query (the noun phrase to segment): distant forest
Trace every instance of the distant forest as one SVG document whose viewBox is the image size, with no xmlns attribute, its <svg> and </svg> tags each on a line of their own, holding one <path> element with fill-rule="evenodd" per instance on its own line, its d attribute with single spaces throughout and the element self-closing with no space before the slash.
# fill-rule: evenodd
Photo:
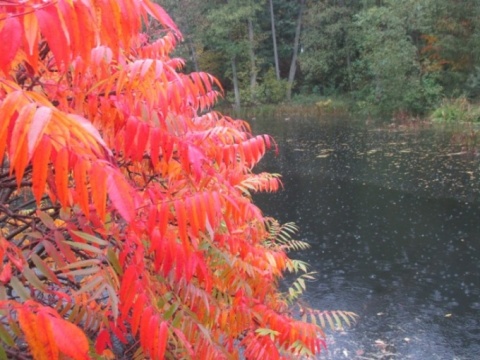
<svg viewBox="0 0 480 360">
<path fill-rule="evenodd" d="M 475 101 L 480 94 L 480 1 L 475 0 L 207 0 L 158 0 L 177 23 L 185 37 L 177 55 L 187 59 L 188 70 L 207 71 L 218 77 L 224 85 L 228 101 L 237 106 L 284 102 L 303 96 L 344 97 L 351 99 L 358 109 L 383 113 L 405 112 L 412 114 L 424 114 L 437 106 L 442 99 L 463 97 Z"/>
</svg>

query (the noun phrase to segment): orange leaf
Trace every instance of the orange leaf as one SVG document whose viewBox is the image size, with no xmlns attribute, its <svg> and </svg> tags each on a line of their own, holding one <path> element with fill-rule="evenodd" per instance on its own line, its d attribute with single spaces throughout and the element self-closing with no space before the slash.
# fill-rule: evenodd
<svg viewBox="0 0 480 360">
<path fill-rule="evenodd" d="M 138 298 L 135 302 L 131 319 L 131 323 L 132 333 L 135 337 L 137 333 L 139 328 L 141 316 L 142 315 L 145 308 L 146 301 L 146 297 L 143 295 L 138 297 Z"/>
<path fill-rule="evenodd" d="M 11 160 L 10 169 L 15 169 L 17 184 L 20 184 L 21 180 L 22 180 L 24 171 L 28 163 L 29 158 L 28 149 L 28 145 L 26 140 L 28 131 L 31 125 L 31 122 L 36 110 L 36 104 L 30 102 L 21 109 L 15 123 L 12 133 L 10 148 Z"/>
<path fill-rule="evenodd" d="M 28 152 L 30 157 L 35 149 L 43 134 L 48 123 L 52 117 L 53 109 L 45 106 L 40 106 L 36 111 L 33 117 L 28 134 Z"/>
<path fill-rule="evenodd" d="M 196 194 L 194 197 L 195 206 L 197 210 L 197 212 L 199 219 L 198 221 L 199 225 L 199 230 L 204 231 L 205 231 L 206 225 L 206 214 L 207 214 L 206 210 L 206 206 L 203 195 L 201 194 Z"/>
<path fill-rule="evenodd" d="M 34 54 L 38 45 L 37 40 L 38 42 L 38 22 L 36 17 L 34 13 L 29 13 L 24 15 L 23 19 L 24 27 L 24 35 L 28 46 L 27 49 L 27 54 L 31 56 Z"/>
<path fill-rule="evenodd" d="M 74 11 L 77 18 L 78 24 L 81 24 L 80 42 L 77 44 L 78 48 L 76 49 L 78 54 L 85 60 L 89 59 L 91 50 L 94 46 L 95 28 L 95 21 L 91 9 L 87 3 L 82 1 L 74 1 L 73 5 L 75 9 Z M 74 31 L 78 31 L 78 29 L 74 29 Z"/>
<path fill-rule="evenodd" d="M 19 92 L 15 92 L 12 97 L 10 93 L 3 102 L 0 107 L 0 119 L 3 119 L 0 122 L 0 156 L 3 160 L 5 150 L 7 147 L 7 140 L 8 138 L 10 125 L 14 123 L 11 120 L 11 119 L 16 110 L 14 105 L 19 96 Z"/>
<path fill-rule="evenodd" d="M 34 308 L 29 308 L 25 307 L 18 308 L 17 313 L 20 326 L 25 336 L 25 339 L 29 346 L 34 359 L 37 360 L 57 360 L 59 357 L 58 349 L 52 335 L 52 329 L 49 322 L 46 322 L 44 317 L 39 317 L 33 312 Z"/>
<path fill-rule="evenodd" d="M 39 204 L 44 193 L 50 159 L 51 151 L 52 146 L 49 140 L 45 136 L 40 142 L 39 146 L 35 152 L 34 152 L 32 161 L 33 165 L 32 186 L 32 190 L 36 200 L 38 205 Z"/>
</svg>

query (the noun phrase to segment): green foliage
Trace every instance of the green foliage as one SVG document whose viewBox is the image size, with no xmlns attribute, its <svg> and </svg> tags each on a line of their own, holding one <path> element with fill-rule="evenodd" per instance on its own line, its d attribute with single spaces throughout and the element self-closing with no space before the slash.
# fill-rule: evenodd
<svg viewBox="0 0 480 360">
<path fill-rule="evenodd" d="M 385 7 L 374 7 L 360 13 L 356 16 L 355 23 L 358 29 L 357 41 L 362 44 L 361 55 L 363 64 L 366 71 L 363 75 L 363 88 L 360 89 L 368 106 L 383 114 L 397 110 L 409 110 L 408 105 L 411 88 L 420 88 L 420 80 L 419 65 L 416 61 L 416 50 L 407 34 L 405 21 L 389 9 Z"/>
<path fill-rule="evenodd" d="M 343 330 L 345 325 L 349 327 L 355 322 L 358 317 L 355 313 L 346 311 L 319 311 L 299 302 L 299 299 L 306 289 L 306 282 L 315 280 L 315 272 L 308 272 L 308 264 L 300 260 L 292 259 L 286 264 L 287 271 L 296 276 L 284 294 L 286 301 L 292 309 L 297 308 L 302 319 L 302 321 L 306 321 L 316 325 L 320 325 L 323 330 L 330 326 L 331 331 Z M 297 226 L 293 223 L 280 224 L 277 220 L 270 218 L 266 218 L 266 224 L 269 234 L 264 244 L 268 248 L 289 251 L 307 250 L 310 246 L 308 243 L 301 241 L 292 239 L 292 237 L 298 230 Z M 257 329 L 258 333 L 265 336 L 272 336 L 271 332 L 267 329 Z"/>
<path fill-rule="evenodd" d="M 286 80 L 277 80 L 274 69 L 270 68 L 263 77 L 262 81 L 258 87 L 257 85 L 257 92 L 255 98 L 261 103 L 272 103 L 274 104 L 282 102 L 285 98 L 288 84 Z"/>
<path fill-rule="evenodd" d="M 355 55 L 356 44 L 353 35 L 353 22 L 354 6 L 336 5 L 325 1 L 311 2 L 306 11 L 304 29 L 302 36 L 302 45 L 304 50 L 300 57 L 301 69 L 305 77 L 303 86 L 309 88 L 311 92 L 318 92 L 323 95 L 330 95 L 339 90 L 344 92 L 351 90 L 352 73 L 351 62 Z"/>
<path fill-rule="evenodd" d="M 442 103 L 440 107 L 433 111 L 430 117 L 432 121 L 448 123 L 461 122 L 480 122 L 480 107 L 477 105 L 473 105 L 464 97 L 453 99 L 445 99 Z"/>
</svg>

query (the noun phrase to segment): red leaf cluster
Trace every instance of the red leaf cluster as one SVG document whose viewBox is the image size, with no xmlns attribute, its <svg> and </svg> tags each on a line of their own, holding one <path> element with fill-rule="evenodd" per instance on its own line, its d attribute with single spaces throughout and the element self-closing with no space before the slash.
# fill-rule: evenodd
<svg viewBox="0 0 480 360">
<path fill-rule="evenodd" d="M 254 173 L 254 168 L 273 143 L 267 135 L 253 136 L 247 123 L 210 110 L 222 90 L 217 80 L 207 73 L 181 74 L 182 61 L 169 57 L 181 35 L 171 19 L 160 6 L 149 0 L 0 0 L 0 153 L 2 160 L 0 179 L 0 306 L 3 310 L 0 321 L 0 347 L 10 354 L 26 351 L 36 359 L 89 359 L 92 354 L 108 359 L 117 356 L 158 359 L 175 358 L 223 359 L 240 357 L 274 359 L 317 353 L 322 345 L 320 328 L 290 318 L 286 297 L 278 291 L 278 281 L 291 263 L 283 246 L 270 237 L 263 214 L 252 202 L 251 192 L 277 190 L 280 183 L 276 174 Z M 148 33 L 154 20 L 162 25 L 157 38 Z"/>
</svg>

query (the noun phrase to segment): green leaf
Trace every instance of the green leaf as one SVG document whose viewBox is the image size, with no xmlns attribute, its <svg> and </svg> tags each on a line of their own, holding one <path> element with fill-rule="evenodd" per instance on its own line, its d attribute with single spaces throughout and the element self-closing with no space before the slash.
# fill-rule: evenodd
<svg viewBox="0 0 480 360">
<path fill-rule="evenodd" d="M 95 274 L 99 272 L 101 268 L 97 267 L 92 267 L 90 268 L 85 268 L 77 270 L 73 270 L 68 272 L 65 272 L 65 275 L 78 276 L 85 276 Z"/>
<path fill-rule="evenodd" d="M 118 310 L 119 300 L 117 294 L 115 290 L 112 286 L 107 284 L 106 287 L 105 287 L 109 295 L 111 302 L 111 307 L 114 318 L 115 319 L 117 319 L 119 314 L 119 308 Z"/>
<path fill-rule="evenodd" d="M 0 360 L 8 360 L 7 354 L 6 353 L 2 346 L 0 346 Z"/>
<path fill-rule="evenodd" d="M 113 248 L 108 248 L 107 253 L 107 259 L 117 274 L 121 276 L 123 275 L 123 270 L 118 259 L 118 257 Z"/>
<path fill-rule="evenodd" d="M 176 311 L 180 305 L 180 303 L 179 302 L 175 302 L 175 303 L 171 305 L 167 311 L 165 312 L 163 316 L 164 320 L 169 320 L 173 315 Z"/>
<path fill-rule="evenodd" d="M 0 339 L 6 344 L 11 347 L 15 346 L 15 342 L 10 333 L 0 322 Z"/>
<path fill-rule="evenodd" d="M 17 277 L 12 277 L 10 281 L 10 285 L 11 285 L 13 289 L 22 300 L 25 301 L 31 298 L 29 291 L 26 289 Z"/>
<path fill-rule="evenodd" d="M 105 279 L 103 277 L 99 276 L 96 277 L 95 277 L 90 281 L 89 281 L 82 286 L 76 293 L 79 294 L 86 293 L 84 292 L 89 292 L 97 288 L 97 286 L 104 282 Z"/>
<path fill-rule="evenodd" d="M 281 333 L 280 332 L 267 328 L 259 328 L 255 330 L 255 334 L 256 333 L 261 336 L 269 336 L 272 340 L 277 336 Z"/>
<path fill-rule="evenodd" d="M 106 241 L 90 234 L 84 232 L 78 231 L 72 231 L 74 230 L 70 231 L 77 236 L 87 241 L 88 242 L 96 244 L 100 246 L 104 246 L 108 245 L 108 241 Z"/>
<path fill-rule="evenodd" d="M 37 254 L 33 254 L 30 258 L 35 265 L 38 270 L 49 280 L 54 283 L 59 284 L 59 282 L 55 274 L 50 268 Z"/>
<path fill-rule="evenodd" d="M 47 288 L 46 286 L 37 276 L 33 270 L 28 267 L 24 267 L 22 272 L 25 278 L 27 279 L 29 283 L 39 290 L 43 292 L 47 292 Z"/>
<path fill-rule="evenodd" d="M 91 252 L 96 254 L 101 255 L 103 254 L 104 250 L 99 248 L 92 245 L 85 244 L 72 241 L 65 241 L 66 244 L 70 245 L 70 246 L 84 251 Z"/>
<path fill-rule="evenodd" d="M 324 315 L 328 322 L 331 329 L 334 330 L 335 330 L 335 326 L 331 317 L 329 313 L 324 313 Z"/>
<path fill-rule="evenodd" d="M 57 229 L 56 228 L 56 226 L 52 217 L 45 212 L 38 210 L 37 211 L 37 215 L 45 226 L 51 230 Z"/>
<path fill-rule="evenodd" d="M 101 261 L 97 259 L 89 259 L 87 260 L 83 260 L 72 263 L 60 268 L 59 270 L 72 269 L 77 269 L 90 267 L 95 266 L 95 267 L 101 263 Z"/>
</svg>

